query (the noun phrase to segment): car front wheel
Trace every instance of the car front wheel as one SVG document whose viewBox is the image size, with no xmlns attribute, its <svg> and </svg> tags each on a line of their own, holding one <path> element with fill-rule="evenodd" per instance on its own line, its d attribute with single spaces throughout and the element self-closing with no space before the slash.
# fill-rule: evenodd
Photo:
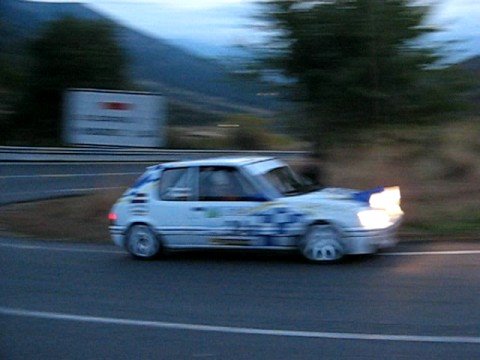
<svg viewBox="0 0 480 360">
<path fill-rule="evenodd" d="M 315 225 L 311 227 L 302 240 L 300 244 L 300 249 L 303 255 L 308 259 L 315 262 L 330 262 L 338 260 L 342 258 L 344 254 L 344 250 L 342 245 L 338 239 L 338 232 L 330 225 Z"/>
<path fill-rule="evenodd" d="M 138 224 L 131 227 L 127 234 L 126 249 L 135 257 L 145 259 L 151 259 L 155 257 L 160 254 L 161 248 L 161 244 L 159 240 L 155 235 L 151 229 L 146 225 Z"/>
</svg>

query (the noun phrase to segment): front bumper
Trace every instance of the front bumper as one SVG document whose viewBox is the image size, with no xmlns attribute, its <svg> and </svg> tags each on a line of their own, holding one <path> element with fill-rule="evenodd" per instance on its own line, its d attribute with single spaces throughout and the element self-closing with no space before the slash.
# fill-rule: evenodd
<svg viewBox="0 0 480 360">
<path fill-rule="evenodd" d="M 396 235 L 398 224 L 385 229 L 372 230 L 358 229 L 351 229 L 343 232 L 342 237 L 342 242 L 344 246 L 346 254 L 367 254 L 374 253 L 381 249 L 395 246 L 399 242 Z"/>
</svg>

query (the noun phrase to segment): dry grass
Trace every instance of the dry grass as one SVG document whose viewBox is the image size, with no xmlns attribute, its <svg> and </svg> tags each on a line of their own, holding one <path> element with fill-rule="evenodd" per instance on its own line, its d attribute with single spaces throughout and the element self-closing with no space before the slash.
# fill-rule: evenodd
<svg viewBox="0 0 480 360">
<path fill-rule="evenodd" d="M 45 239 L 57 239 L 87 242 L 110 242 L 110 237 L 108 231 L 108 222 L 107 215 L 112 205 L 121 194 L 121 191 L 108 191 L 84 196 L 73 197 L 4 206 L 0 214 L 0 229 L 6 232 Z"/>
<path fill-rule="evenodd" d="M 399 130 L 393 134 L 377 134 L 377 140 L 369 140 L 369 145 L 352 149 L 337 149 L 326 167 L 332 184 L 345 187 L 366 188 L 382 185 L 400 185 L 402 193 L 402 207 L 405 212 L 405 222 L 402 230 L 403 234 L 416 237 L 423 235 L 427 237 L 436 236 L 477 237 L 480 226 L 480 163 L 478 159 L 480 155 L 480 126 L 477 118 L 459 123 L 453 123 L 442 128 Z"/>
</svg>

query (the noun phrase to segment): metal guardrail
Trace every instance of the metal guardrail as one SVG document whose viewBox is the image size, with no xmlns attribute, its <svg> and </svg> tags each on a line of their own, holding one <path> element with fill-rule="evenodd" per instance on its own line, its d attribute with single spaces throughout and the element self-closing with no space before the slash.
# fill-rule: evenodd
<svg viewBox="0 0 480 360">
<path fill-rule="evenodd" d="M 65 148 L 27 147 L 20 147 L 0 146 L 0 162 L 149 162 L 172 161 L 222 156 L 269 156 L 287 159 L 297 157 L 306 156 L 309 152 L 299 151 L 278 151 L 252 150 L 248 151 L 238 150 L 179 150 L 124 148 L 110 148 L 88 147 Z"/>
</svg>

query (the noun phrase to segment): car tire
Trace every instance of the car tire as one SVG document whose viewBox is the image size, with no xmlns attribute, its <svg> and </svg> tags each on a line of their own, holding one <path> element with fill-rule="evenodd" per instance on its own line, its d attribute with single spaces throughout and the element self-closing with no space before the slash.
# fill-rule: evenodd
<svg viewBox="0 0 480 360">
<path fill-rule="evenodd" d="M 126 238 L 126 248 L 129 253 L 136 258 L 143 259 L 152 259 L 159 256 L 161 252 L 162 248 L 162 244 L 158 238 L 150 228 L 149 226 L 142 224 L 136 224 L 131 227 L 128 232 Z"/>
<path fill-rule="evenodd" d="M 326 224 L 320 225 L 313 225 L 305 235 L 300 243 L 300 249 L 304 257 L 313 262 L 334 262 L 340 260 L 344 255 L 344 248 L 340 242 L 338 233 L 333 226 Z"/>
</svg>

